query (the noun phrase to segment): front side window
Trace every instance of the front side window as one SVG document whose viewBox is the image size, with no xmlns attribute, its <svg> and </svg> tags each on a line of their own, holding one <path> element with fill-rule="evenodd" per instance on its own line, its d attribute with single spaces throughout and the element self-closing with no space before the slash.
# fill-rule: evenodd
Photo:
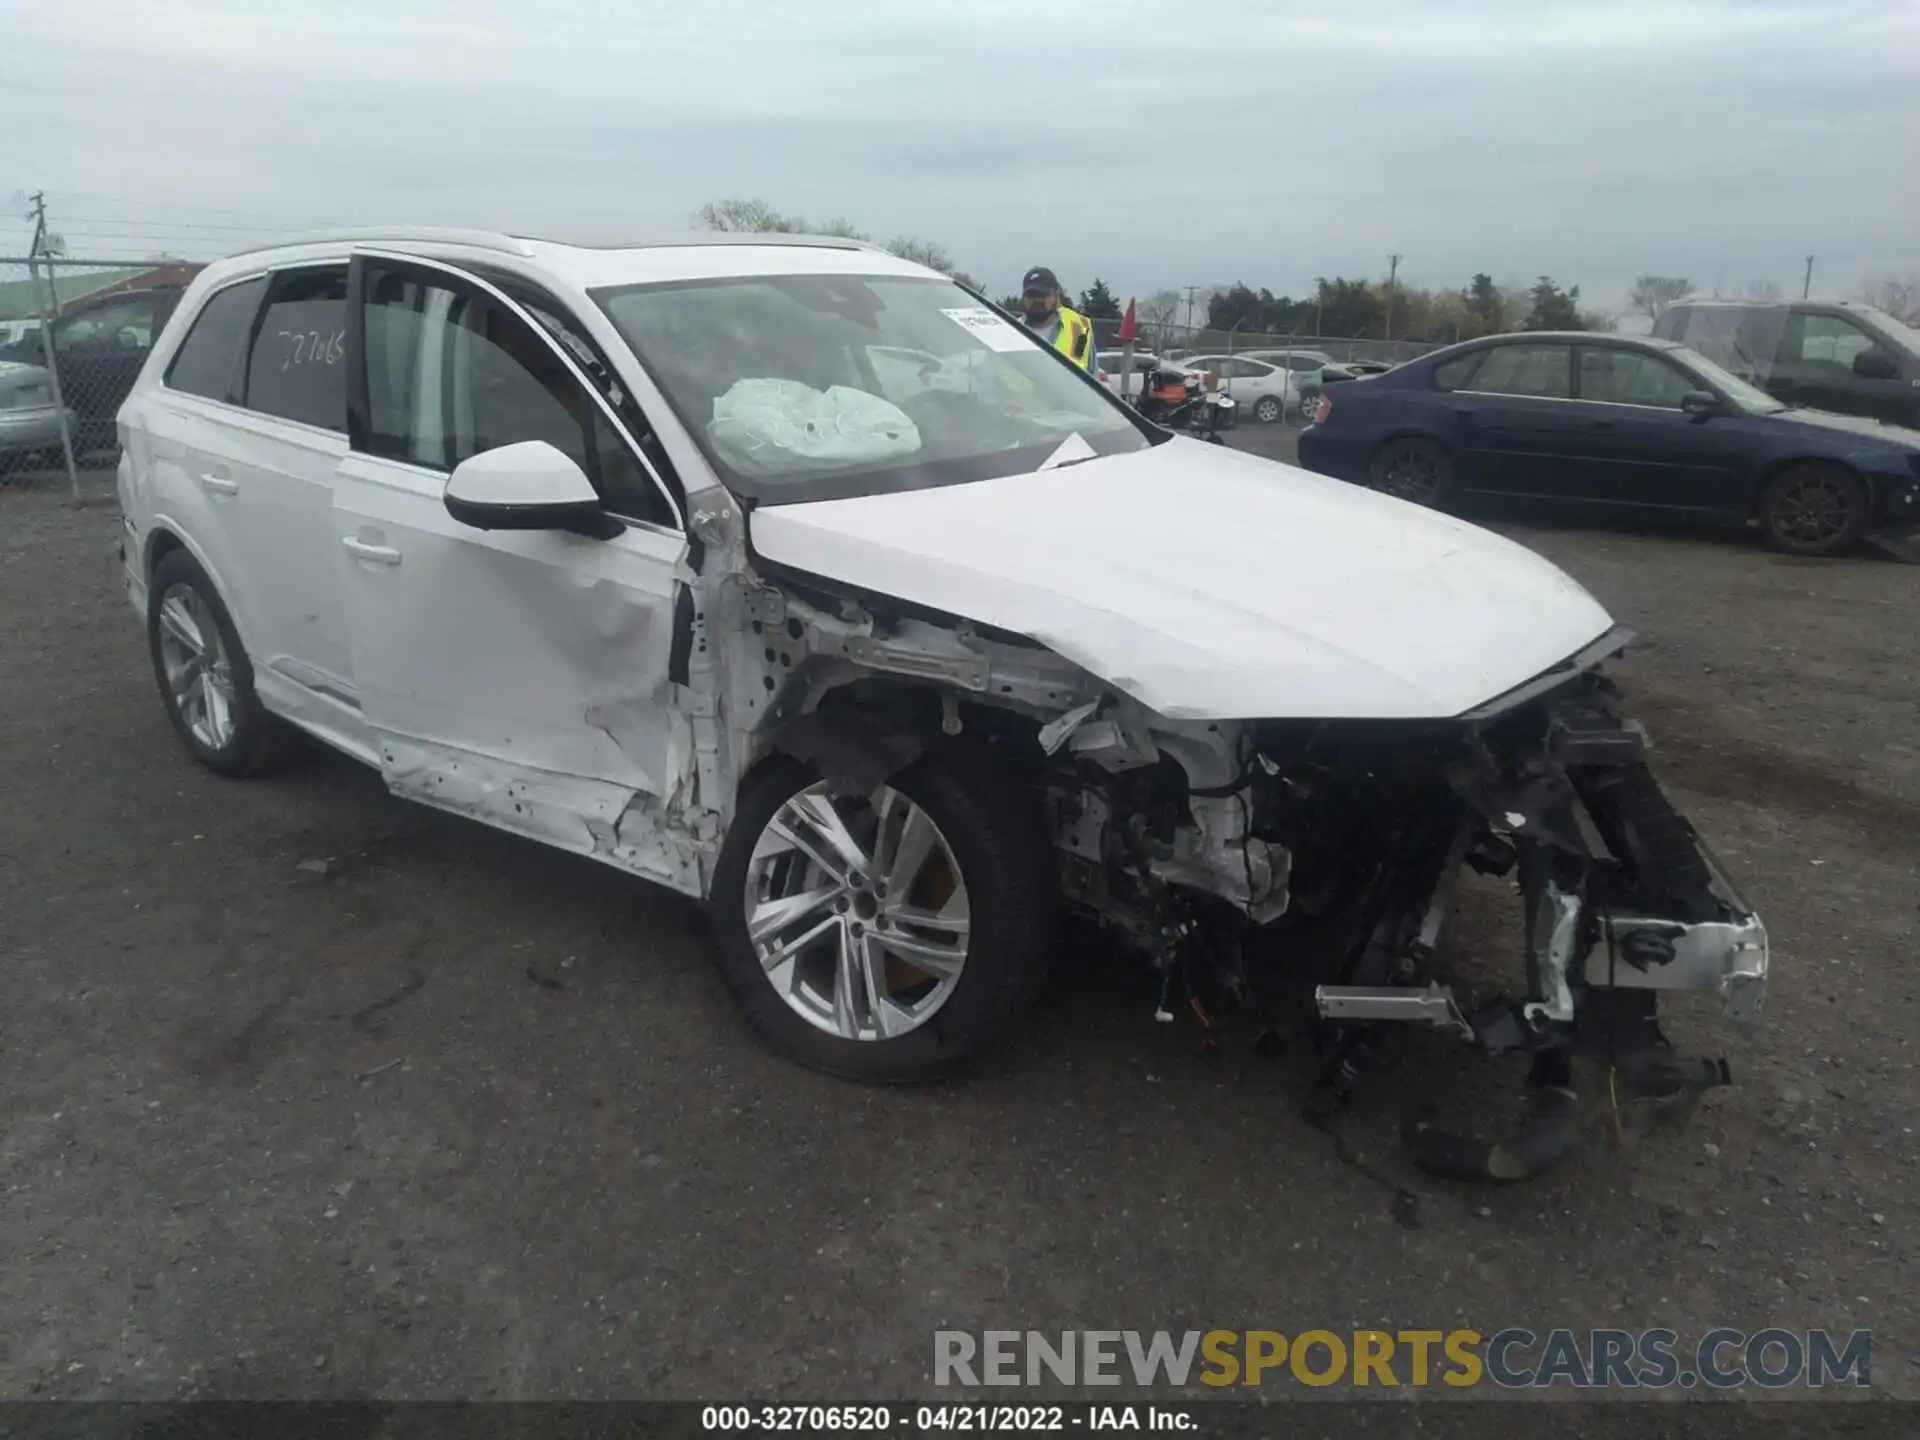
<svg viewBox="0 0 1920 1440">
<path fill-rule="evenodd" d="M 344 266 L 325 270 L 291 272 L 274 276 L 249 357 L 243 403 L 253 411 L 344 433 L 346 408 L 345 363 L 346 277 Z"/>
<path fill-rule="evenodd" d="M 170 389 L 223 402 L 232 402 L 238 397 L 242 363 L 254 317 L 268 285 L 264 277 L 232 285 L 213 294 L 202 306 L 166 373 L 165 383 Z"/>
<path fill-rule="evenodd" d="M 1557 344 L 1515 344 L 1496 347 L 1489 352 L 1467 388 L 1477 392 L 1536 398 L 1569 398 L 1571 347 Z"/>
<path fill-rule="evenodd" d="M 1156 442 L 1144 424 L 1024 330 L 947 280 L 811 273 L 651 284 L 596 291 L 595 295 L 721 477 L 742 493 L 766 503 L 888 492 L 1034 472 L 1075 436 L 1097 456 L 1143 449 Z M 872 360 L 874 350 L 923 352 L 939 359 L 938 384 L 901 396 L 896 373 L 882 377 Z"/>
<path fill-rule="evenodd" d="M 471 457 L 505 445 L 537 440 L 549 443 L 580 465 L 611 513 L 656 524 L 673 524 L 668 504 L 605 415 L 550 343 L 490 295 L 377 268 L 369 270 L 363 329 L 368 388 L 368 432 L 362 443 L 372 453 L 448 472 Z"/>
<path fill-rule="evenodd" d="M 1638 351 L 1596 346 L 1580 349 L 1580 398 L 1588 401 L 1679 410 L 1683 395 L 1699 387 L 1668 363 Z"/>
</svg>

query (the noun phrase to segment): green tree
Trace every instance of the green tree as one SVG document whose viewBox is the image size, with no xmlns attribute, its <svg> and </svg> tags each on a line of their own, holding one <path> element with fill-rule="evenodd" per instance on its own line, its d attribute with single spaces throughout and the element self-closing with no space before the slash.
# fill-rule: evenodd
<svg viewBox="0 0 1920 1440">
<path fill-rule="evenodd" d="M 1562 291 L 1550 277 L 1542 275 L 1530 289 L 1531 308 L 1519 328 L 1528 331 L 1549 331 L 1576 330 L 1584 328 L 1578 308 L 1579 286 Z"/>
<path fill-rule="evenodd" d="M 1084 315 L 1093 320 L 1120 320 L 1123 314 L 1122 308 L 1102 278 L 1096 277 L 1091 286 L 1081 294 L 1077 308 Z"/>
<path fill-rule="evenodd" d="M 1316 304 L 1320 334 L 1332 337 L 1357 338 L 1382 331 L 1386 312 L 1383 298 L 1366 280 L 1351 280 L 1337 277 L 1332 280 L 1319 279 Z"/>
<path fill-rule="evenodd" d="M 1469 328 L 1461 338 L 1471 338 L 1498 333 L 1505 328 L 1506 299 L 1489 274 L 1476 272 L 1467 288 L 1462 292 Z"/>
<path fill-rule="evenodd" d="M 1209 330 L 1229 331 L 1236 329 L 1260 330 L 1262 318 L 1260 296 L 1244 283 L 1236 283 L 1229 288 L 1215 292 L 1209 297 L 1205 324 Z"/>
</svg>

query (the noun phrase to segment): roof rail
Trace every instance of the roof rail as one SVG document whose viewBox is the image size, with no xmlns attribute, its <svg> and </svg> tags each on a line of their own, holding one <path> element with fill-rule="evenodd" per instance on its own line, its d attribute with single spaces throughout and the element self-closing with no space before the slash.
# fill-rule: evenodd
<svg viewBox="0 0 1920 1440">
<path fill-rule="evenodd" d="M 454 244 L 530 257 L 532 244 L 554 244 L 586 249 L 628 249 L 715 245 L 778 245 L 888 253 L 883 246 L 868 240 L 837 236 L 775 232 L 725 232 L 695 231 L 646 239 L 614 238 L 599 240 L 566 239 L 550 236 L 520 235 L 477 229 L 422 226 L 368 226 L 292 234 L 275 241 L 233 252 L 237 256 L 314 244 L 351 242 Z"/>
<path fill-rule="evenodd" d="M 642 239 L 620 236 L 601 239 L 525 235 L 518 238 L 533 242 L 554 244 L 586 249 L 633 249 L 720 245 L 770 245 L 886 252 L 884 247 L 868 240 L 837 236 L 778 232 L 736 232 L 688 231 L 682 233 L 652 236 Z"/>
<path fill-rule="evenodd" d="M 342 228 L 291 235 L 270 243 L 236 251 L 234 255 L 248 255 L 311 244 L 351 242 L 385 243 L 432 243 L 455 244 L 527 256 L 532 254 L 525 240 L 498 232 L 463 228 L 401 225 Z"/>
</svg>

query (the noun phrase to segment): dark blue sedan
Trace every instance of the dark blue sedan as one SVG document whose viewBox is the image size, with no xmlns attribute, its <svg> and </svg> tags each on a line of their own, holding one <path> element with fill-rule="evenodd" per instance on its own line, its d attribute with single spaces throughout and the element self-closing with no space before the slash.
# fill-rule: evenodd
<svg viewBox="0 0 1920 1440">
<path fill-rule="evenodd" d="M 1508 334 L 1449 347 L 1381 375 L 1327 386 L 1297 449 L 1304 467 L 1434 506 L 1477 495 L 1743 524 L 1756 520 L 1769 543 L 1792 554 L 1839 553 L 1864 536 L 1908 537 L 1920 526 L 1920 432 L 1853 417 L 1789 407 L 1692 351 L 1667 341 L 1581 332 Z"/>
</svg>

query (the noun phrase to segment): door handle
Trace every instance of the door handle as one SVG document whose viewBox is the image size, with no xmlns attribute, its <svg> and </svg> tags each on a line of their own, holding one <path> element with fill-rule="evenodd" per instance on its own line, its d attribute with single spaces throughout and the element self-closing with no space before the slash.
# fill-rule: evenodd
<svg viewBox="0 0 1920 1440">
<path fill-rule="evenodd" d="M 208 490 L 219 494 L 232 495 L 237 494 L 240 488 L 238 484 L 229 478 L 211 473 L 204 473 L 200 478 L 203 486 Z"/>
<path fill-rule="evenodd" d="M 343 538 L 342 543 L 345 549 L 356 558 L 389 566 L 396 566 L 401 563 L 402 555 L 398 550 L 390 547 L 370 544 L 349 536 Z"/>
<path fill-rule="evenodd" d="M 1588 430 L 1595 432 L 1613 432 L 1616 428 L 1616 421 L 1602 419 L 1589 422 Z"/>
</svg>

